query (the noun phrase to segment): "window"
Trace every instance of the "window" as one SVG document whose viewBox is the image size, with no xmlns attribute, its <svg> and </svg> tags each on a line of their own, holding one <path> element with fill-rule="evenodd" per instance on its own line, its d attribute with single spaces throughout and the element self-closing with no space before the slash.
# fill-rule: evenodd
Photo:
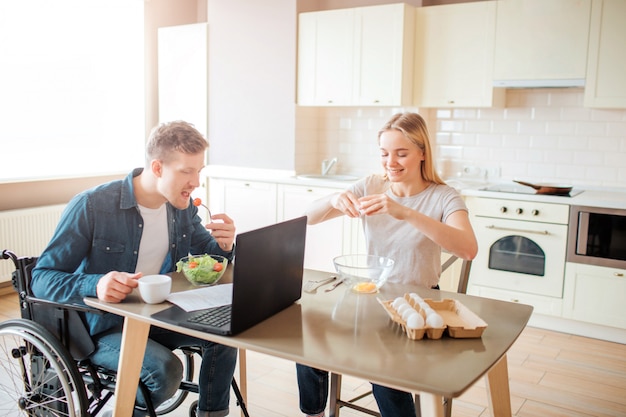
<svg viewBox="0 0 626 417">
<path fill-rule="evenodd" d="M 125 171 L 143 164 L 145 112 L 144 107 L 144 0 L 1 0 L 0 8 L 0 181 L 107 174 Z"/>
</svg>

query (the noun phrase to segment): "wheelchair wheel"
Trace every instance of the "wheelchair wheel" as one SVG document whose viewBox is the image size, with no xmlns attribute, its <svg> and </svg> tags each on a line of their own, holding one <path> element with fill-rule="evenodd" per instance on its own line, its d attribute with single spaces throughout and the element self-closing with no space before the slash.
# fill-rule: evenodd
<svg viewBox="0 0 626 417">
<path fill-rule="evenodd" d="M 200 353 L 191 348 L 189 349 L 180 349 L 176 351 L 183 365 L 183 382 L 187 382 L 192 383 L 194 376 L 194 353 Z M 185 400 L 190 391 L 179 389 L 172 397 L 164 402 L 155 410 L 157 415 L 163 415 L 169 413 L 179 407 Z"/>
<path fill-rule="evenodd" d="M 24 319 L 14 319 L 0 323 L 0 416 L 12 416 L 59 417 L 64 416 L 79 417 L 88 416 L 85 386 L 75 362 L 61 343 L 47 330 L 35 322 Z"/>
</svg>

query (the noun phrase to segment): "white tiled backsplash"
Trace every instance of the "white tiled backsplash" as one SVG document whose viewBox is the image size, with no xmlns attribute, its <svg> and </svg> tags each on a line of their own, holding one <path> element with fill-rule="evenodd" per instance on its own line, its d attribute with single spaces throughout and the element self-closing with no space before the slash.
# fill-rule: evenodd
<svg viewBox="0 0 626 417">
<path fill-rule="evenodd" d="M 468 109 L 429 109 L 377 107 L 298 108 L 297 119 L 296 168 L 298 172 L 318 172 L 322 158 L 337 157 L 336 172 L 364 175 L 381 170 L 377 140 L 378 129 L 394 114 L 401 111 L 417 111 L 427 119 L 439 171 L 446 178 L 462 175 L 465 167 L 478 167 L 491 176 L 489 180 L 504 181 L 519 179 L 535 182 L 554 182 L 596 187 L 626 187 L 626 109 L 592 109 L 583 107 L 583 89 L 507 89 L 506 108 Z"/>
</svg>

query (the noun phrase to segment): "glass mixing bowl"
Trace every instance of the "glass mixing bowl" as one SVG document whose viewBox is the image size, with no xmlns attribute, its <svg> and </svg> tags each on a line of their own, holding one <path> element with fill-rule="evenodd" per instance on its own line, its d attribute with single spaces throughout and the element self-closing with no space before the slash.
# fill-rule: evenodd
<svg viewBox="0 0 626 417">
<path fill-rule="evenodd" d="M 333 259 L 334 266 L 340 277 L 351 290 L 360 293 L 374 293 L 378 291 L 387 280 L 394 266 L 394 260 L 388 257 L 371 255 L 354 254 L 339 256 Z"/>
</svg>

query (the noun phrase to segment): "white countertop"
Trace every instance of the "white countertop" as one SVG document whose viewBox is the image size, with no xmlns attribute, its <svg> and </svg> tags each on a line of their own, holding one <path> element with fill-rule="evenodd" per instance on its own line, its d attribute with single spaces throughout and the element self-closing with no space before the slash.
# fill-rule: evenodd
<svg viewBox="0 0 626 417">
<path fill-rule="evenodd" d="M 487 191 L 481 189 L 491 185 L 495 185 L 499 183 L 474 182 L 463 179 L 459 180 L 451 179 L 447 183 L 456 188 L 464 196 L 469 196 L 524 201 L 534 201 L 548 203 L 598 207 L 626 210 L 626 188 L 620 189 L 607 189 L 574 187 L 574 190 L 583 189 L 583 192 L 573 197 L 536 194 L 530 194 Z M 300 179 L 294 171 L 286 170 L 273 170 L 237 167 L 223 166 L 208 166 L 205 173 L 212 178 L 230 179 L 252 181 L 270 182 L 284 184 L 334 188 L 345 188 L 355 181 L 339 181 L 328 179 Z M 510 186 L 510 182 L 502 182 Z"/>
<path fill-rule="evenodd" d="M 305 178 L 300 178 L 294 171 L 286 170 L 273 170 L 249 168 L 225 166 L 209 166 L 205 168 L 205 173 L 208 177 L 218 179 L 227 179 L 247 181 L 269 182 L 273 183 L 310 186 L 314 187 L 345 188 L 356 181 L 351 181 L 327 179 Z"/>
<path fill-rule="evenodd" d="M 487 186 L 483 184 L 479 187 L 474 186 L 460 189 L 461 195 L 468 196 L 524 201 L 535 201 L 539 202 L 561 204 L 596 207 L 618 209 L 622 209 L 626 210 L 626 189 L 622 190 L 610 190 L 588 189 L 573 197 L 561 196 L 555 196 L 536 194 L 527 194 L 486 191 L 479 189 Z"/>
</svg>

